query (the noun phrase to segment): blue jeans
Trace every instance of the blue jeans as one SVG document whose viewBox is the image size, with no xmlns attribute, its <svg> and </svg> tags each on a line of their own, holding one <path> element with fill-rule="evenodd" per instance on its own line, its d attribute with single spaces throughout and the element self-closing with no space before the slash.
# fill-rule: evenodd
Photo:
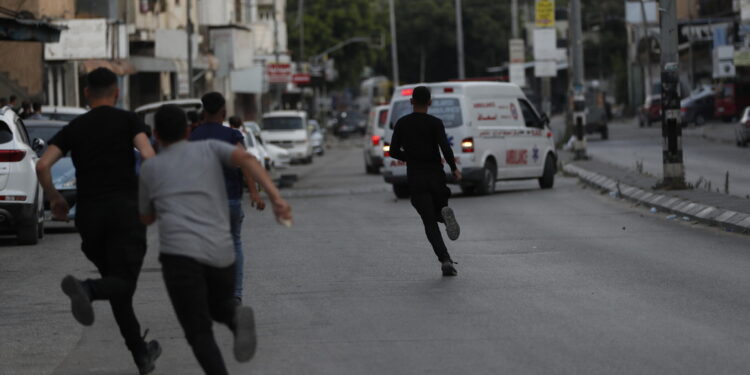
<svg viewBox="0 0 750 375">
<path fill-rule="evenodd" d="M 244 260 L 241 233 L 242 222 L 245 216 L 242 207 L 242 199 L 230 199 L 229 201 L 230 224 L 230 228 L 234 246 L 235 254 L 235 281 L 234 296 L 241 299 L 243 295 L 243 276 Z"/>
</svg>

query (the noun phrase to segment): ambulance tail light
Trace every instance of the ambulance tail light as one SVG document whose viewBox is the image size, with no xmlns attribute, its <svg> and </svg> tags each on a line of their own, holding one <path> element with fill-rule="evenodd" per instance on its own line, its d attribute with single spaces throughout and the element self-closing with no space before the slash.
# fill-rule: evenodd
<svg viewBox="0 0 750 375">
<path fill-rule="evenodd" d="M 380 143 L 381 137 L 378 135 L 372 135 L 371 139 L 372 145 L 373 146 L 378 146 Z"/>
<path fill-rule="evenodd" d="M 412 96 L 413 92 L 413 89 L 409 88 L 405 89 L 402 89 L 401 92 L 401 96 Z"/>
<path fill-rule="evenodd" d="M 390 157 L 390 144 L 386 142 L 383 147 L 383 156 L 386 157 Z"/>
<path fill-rule="evenodd" d="M 473 153 L 475 149 L 474 148 L 474 142 L 472 137 L 470 137 L 462 140 L 461 144 L 462 152 L 465 153 Z"/>
</svg>

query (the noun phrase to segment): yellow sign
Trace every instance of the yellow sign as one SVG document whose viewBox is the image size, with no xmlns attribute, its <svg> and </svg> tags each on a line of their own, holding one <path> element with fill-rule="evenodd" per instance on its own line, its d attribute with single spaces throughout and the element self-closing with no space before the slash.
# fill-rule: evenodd
<svg viewBox="0 0 750 375">
<path fill-rule="evenodd" d="M 555 5 L 554 0 L 536 0 L 535 12 L 536 16 L 536 27 L 542 28 L 555 27 Z"/>
<path fill-rule="evenodd" d="M 742 49 L 744 50 L 736 50 L 734 53 L 734 65 L 737 66 L 750 66 L 750 50 L 746 49 Z"/>
</svg>

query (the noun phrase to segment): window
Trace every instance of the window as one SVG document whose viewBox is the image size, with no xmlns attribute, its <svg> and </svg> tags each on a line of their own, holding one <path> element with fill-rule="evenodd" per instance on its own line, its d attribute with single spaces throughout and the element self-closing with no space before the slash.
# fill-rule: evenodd
<svg viewBox="0 0 750 375">
<path fill-rule="evenodd" d="M 263 119 L 263 130 L 268 130 L 272 131 L 279 130 L 294 130 L 305 129 L 303 123 L 302 118 L 298 117 L 271 117 Z"/>
<path fill-rule="evenodd" d="M 435 99 L 434 97 L 427 113 L 439 118 L 443 121 L 445 128 L 451 128 L 461 126 L 463 121 L 460 103 L 458 99 L 453 98 Z M 412 113 L 412 107 L 409 100 L 403 100 L 394 103 L 390 127 L 393 128 L 398 120 L 402 117 L 411 113 Z"/>
<path fill-rule="evenodd" d="M 379 112 L 379 116 L 377 124 L 378 128 L 384 128 L 385 125 L 387 121 L 388 115 L 388 109 L 384 109 Z"/>
<path fill-rule="evenodd" d="M 5 122 L 0 122 L 0 144 L 10 142 L 13 138 L 12 132 L 8 126 Z"/>
<path fill-rule="evenodd" d="M 519 102 L 522 111 L 523 117 L 525 121 L 526 127 L 539 128 L 543 128 L 543 123 L 531 105 L 525 100 L 521 99 Z"/>
</svg>

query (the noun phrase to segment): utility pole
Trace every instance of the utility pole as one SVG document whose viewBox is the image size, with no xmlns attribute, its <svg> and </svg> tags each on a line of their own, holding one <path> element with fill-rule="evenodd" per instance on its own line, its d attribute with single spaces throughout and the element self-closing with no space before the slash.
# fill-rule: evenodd
<svg viewBox="0 0 750 375">
<path fill-rule="evenodd" d="M 399 77 L 398 54 L 397 43 L 396 24 L 394 4 L 394 0 L 389 0 L 390 25 L 391 41 L 392 68 L 393 70 L 393 84 L 394 88 L 399 86 Z"/>
<path fill-rule="evenodd" d="M 518 4 L 518 0 L 511 0 L 511 18 L 512 32 L 512 36 L 514 39 L 519 37 L 519 24 L 518 20 L 519 14 Z"/>
<path fill-rule="evenodd" d="M 573 84 L 575 133 L 576 139 L 574 146 L 575 160 L 587 159 L 586 151 L 585 134 L 586 108 L 584 78 L 583 42 L 582 31 L 581 9 L 580 0 L 571 0 L 570 7 L 570 19 L 571 37 L 573 72 Z"/>
<path fill-rule="evenodd" d="M 685 189 L 685 178 L 682 147 L 682 132 L 678 122 L 680 115 L 679 77 L 678 32 L 675 0 L 660 0 L 661 53 L 662 119 L 663 151 L 663 180 L 660 185 L 665 188 L 674 189 Z"/>
<path fill-rule="evenodd" d="M 187 70 L 188 90 L 188 94 L 190 98 L 194 97 L 193 66 L 193 46 L 192 42 L 193 26 L 191 14 L 191 4 L 192 0 L 186 0 L 187 21 L 186 25 L 187 39 Z"/>
<path fill-rule="evenodd" d="M 466 78 L 465 71 L 464 55 L 463 34 L 462 13 L 462 9 L 461 0 L 455 0 L 456 16 L 456 24 L 457 32 L 456 30 L 457 40 L 458 69 L 458 78 L 462 80 Z"/>
<path fill-rule="evenodd" d="M 299 57 L 299 61 L 301 64 L 304 60 L 304 0 L 298 0 L 298 20 L 300 36 L 299 44 L 300 48 Z"/>
</svg>

